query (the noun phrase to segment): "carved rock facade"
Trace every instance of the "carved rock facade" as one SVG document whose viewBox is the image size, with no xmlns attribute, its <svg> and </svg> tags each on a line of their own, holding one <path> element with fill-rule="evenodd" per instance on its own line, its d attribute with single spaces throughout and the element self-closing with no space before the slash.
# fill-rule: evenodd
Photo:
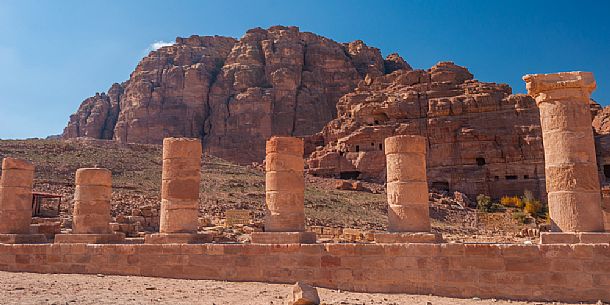
<svg viewBox="0 0 610 305">
<path fill-rule="evenodd" d="M 387 75 L 370 77 L 359 83 L 355 91 L 344 96 L 337 104 L 338 118 L 327 124 L 321 132 L 306 139 L 311 154 L 308 162 L 309 172 L 316 175 L 383 180 L 385 175 L 384 138 L 396 135 L 421 135 L 427 138 L 428 152 L 428 180 L 431 187 L 437 189 L 458 190 L 470 195 L 489 194 L 495 197 L 514 194 L 522 194 L 524 190 L 529 190 L 539 197 L 545 197 L 544 174 L 544 163 L 539 114 L 533 98 L 523 95 L 512 95 L 509 85 L 481 82 L 473 79 L 473 75 L 466 69 L 449 62 L 441 62 L 427 70 L 399 70 Z"/>
</svg>

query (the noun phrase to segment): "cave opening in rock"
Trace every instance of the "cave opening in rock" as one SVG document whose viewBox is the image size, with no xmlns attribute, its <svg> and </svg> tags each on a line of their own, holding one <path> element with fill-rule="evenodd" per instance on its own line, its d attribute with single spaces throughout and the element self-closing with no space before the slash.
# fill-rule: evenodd
<svg viewBox="0 0 610 305">
<path fill-rule="evenodd" d="M 517 180 L 518 178 L 518 176 L 516 175 L 507 175 L 505 176 L 506 180 Z"/>
<path fill-rule="evenodd" d="M 355 151 L 358 152 L 360 151 L 360 149 L 359 145 L 356 145 L 355 147 Z"/>
<path fill-rule="evenodd" d="M 358 171 L 342 171 L 344 172 L 340 172 L 340 179 L 349 179 L 347 180 L 354 179 L 358 179 L 360 175 L 360 172 Z"/>
<path fill-rule="evenodd" d="M 483 166 L 487 163 L 486 162 L 485 158 L 481 157 L 477 157 L 479 158 L 476 158 L 476 162 L 478 166 Z"/>
<path fill-rule="evenodd" d="M 604 175 L 605 177 L 610 179 L 610 164 L 605 164 L 604 166 L 603 164 L 603 169 Z"/>
<path fill-rule="evenodd" d="M 449 185 L 449 183 L 445 181 L 435 181 L 431 183 L 431 188 L 434 189 L 438 191 L 448 191 L 450 190 Z"/>
</svg>

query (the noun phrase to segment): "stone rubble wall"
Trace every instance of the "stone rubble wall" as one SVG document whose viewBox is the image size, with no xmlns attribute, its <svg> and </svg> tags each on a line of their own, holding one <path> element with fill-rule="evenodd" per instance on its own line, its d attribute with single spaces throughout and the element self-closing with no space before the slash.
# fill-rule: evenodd
<svg viewBox="0 0 610 305">
<path fill-rule="evenodd" d="M 454 244 L 317 244 L 310 245 L 292 244 L 273 245 L 235 244 L 122 244 L 102 245 L 80 244 L 28 244 L 16 245 L 0 244 L 0 270 L 18 272 L 130 275 L 188 279 L 201 279 L 239 281 L 256 281 L 274 283 L 290 283 L 304 281 L 320 287 L 362 292 L 430 294 L 452 297 L 508 298 L 513 299 L 573 302 L 584 301 L 610 301 L 610 244 L 544 245 Z"/>
</svg>

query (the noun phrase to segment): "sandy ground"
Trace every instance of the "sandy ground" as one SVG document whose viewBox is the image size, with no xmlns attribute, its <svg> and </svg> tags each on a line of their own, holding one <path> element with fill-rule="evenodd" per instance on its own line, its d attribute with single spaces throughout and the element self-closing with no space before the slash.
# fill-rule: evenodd
<svg viewBox="0 0 610 305">
<path fill-rule="evenodd" d="M 0 304 L 55 304 L 59 305 L 84 304 L 203 304 L 207 305 L 236 304 L 256 305 L 261 304 L 285 304 L 291 292 L 291 285 L 244 282 L 230 282 L 199 280 L 183 280 L 125 276 L 15 273 L 0 272 Z M 377 294 L 344 292 L 326 289 L 318 289 L 323 304 L 351 305 L 360 304 L 381 304 L 408 305 L 412 304 L 457 305 L 510 304 L 514 305 L 531 304 L 565 304 L 563 303 L 522 302 L 499 300 L 459 299 L 430 296 L 419 296 L 399 294 Z"/>
</svg>

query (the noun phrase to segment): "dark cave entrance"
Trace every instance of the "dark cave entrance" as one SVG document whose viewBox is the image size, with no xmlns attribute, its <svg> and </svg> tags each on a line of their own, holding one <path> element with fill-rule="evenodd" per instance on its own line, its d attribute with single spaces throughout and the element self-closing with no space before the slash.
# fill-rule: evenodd
<svg viewBox="0 0 610 305">
<path fill-rule="evenodd" d="M 343 171 L 345 172 L 340 172 L 340 179 L 345 179 L 349 180 L 354 179 L 358 179 L 361 173 L 358 171 Z"/>
</svg>

